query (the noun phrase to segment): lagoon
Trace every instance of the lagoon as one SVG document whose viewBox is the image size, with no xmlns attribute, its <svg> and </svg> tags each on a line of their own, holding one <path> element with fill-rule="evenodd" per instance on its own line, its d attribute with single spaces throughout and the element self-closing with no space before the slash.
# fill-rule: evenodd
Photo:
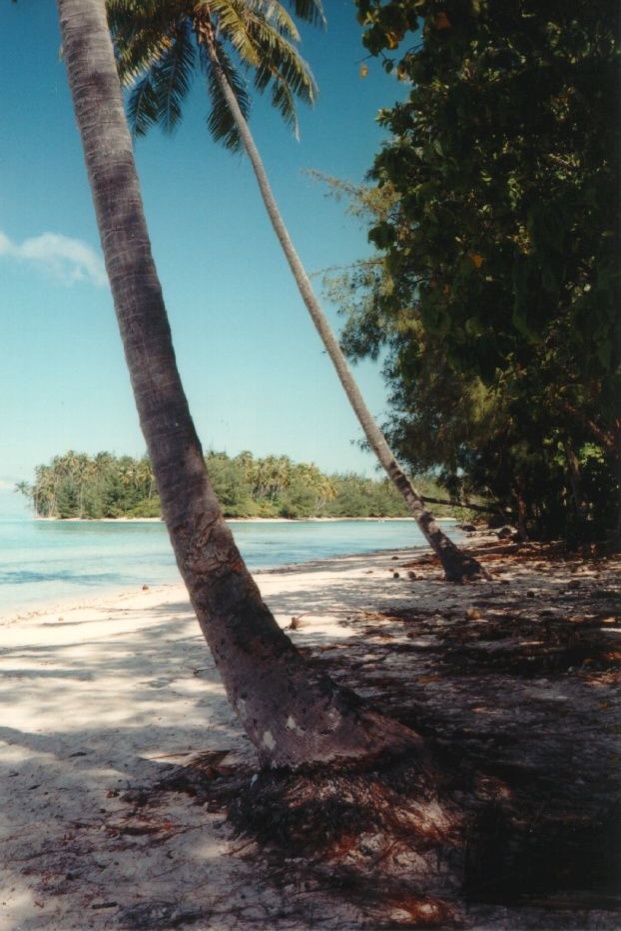
<svg viewBox="0 0 621 931">
<path fill-rule="evenodd" d="M 5 617 L 80 598 L 94 591 L 111 592 L 179 582 L 179 577 L 165 527 L 160 521 L 76 521 L 0 520 L 0 616 Z M 335 521 L 254 521 L 232 522 L 232 528 L 241 553 L 252 571 L 350 554 L 425 546 L 425 541 L 413 520 L 339 520 Z M 449 533 L 458 542 L 459 536 L 454 525 L 448 524 Z"/>
</svg>

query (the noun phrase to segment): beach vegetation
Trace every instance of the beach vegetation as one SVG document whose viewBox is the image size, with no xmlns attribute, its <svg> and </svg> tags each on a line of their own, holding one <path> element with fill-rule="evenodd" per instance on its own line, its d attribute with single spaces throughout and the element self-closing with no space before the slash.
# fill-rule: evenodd
<svg viewBox="0 0 621 931">
<path fill-rule="evenodd" d="M 247 451 L 231 458 L 224 452 L 210 451 L 204 459 L 225 518 L 261 518 L 402 518 L 410 516 L 402 498 L 388 479 L 366 477 L 352 473 L 327 475 L 313 464 L 295 462 L 286 456 L 255 457 Z M 141 519 L 161 517 L 161 505 L 150 461 L 146 455 L 138 459 L 103 452 L 93 456 L 71 451 L 55 457 L 46 465 L 36 466 L 33 482 L 21 481 L 15 489 L 28 498 L 37 517 L 63 519 Z M 442 492 L 437 482 L 427 475 L 416 479 L 426 496 L 437 498 Z M 440 516 L 463 516 L 466 512 L 458 501 L 437 506 Z"/>
<path fill-rule="evenodd" d="M 329 292 L 348 316 L 343 343 L 351 359 L 382 356 L 393 411 L 386 432 L 413 473 L 433 470 L 450 494 L 483 494 L 510 515 L 523 537 L 618 544 L 621 538 L 621 366 L 619 175 L 619 9 L 603 1 L 563 0 L 543 5 L 357 0 L 366 48 L 409 88 L 407 99 L 380 112 L 380 122 L 390 133 L 374 161 L 367 189 L 332 181 L 332 190 L 348 198 L 358 216 L 365 214 L 374 254 L 348 271 L 330 275 Z"/>
</svg>

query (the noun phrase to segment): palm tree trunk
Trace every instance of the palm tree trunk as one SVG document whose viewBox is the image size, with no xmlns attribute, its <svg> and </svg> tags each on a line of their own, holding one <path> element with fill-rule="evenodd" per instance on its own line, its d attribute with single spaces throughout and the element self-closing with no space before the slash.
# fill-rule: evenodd
<svg viewBox="0 0 621 931">
<path fill-rule="evenodd" d="M 365 708 L 356 696 L 336 686 L 328 677 L 311 669 L 277 625 L 240 556 L 209 481 L 201 449 L 178 372 L 166 310 L 152 255 L 105 10 L 105 0 L 57 0 L 64 54 L 108 274 L 138 412 L 161 497 L 162 509 L 178 564 L 200 624 L 218 666 L 230 700 L 264 763 L 277 766 L 378 754 L 386 750 L 419 747 L 422 740 L 410 730 Z"/>
<path fill-rule="evenodd" d="M 256 177 L 262 198 L 272 225 L 294 277 L 300 294 L 330 358 L 347 397 L 358 419 L 367 440 L 382 466 L 401 495 L 428 542 L 440 560 L 448 581 L 460 582 L 488 576 L 477 560 L 459 549 L 442 530 L 396 459 L 386 439 L 364 400 L 338 341 L 315 295 L 307 274 L 290 237 L 272 191 L 262 160 L 233 90 L 219 61 L 212 24 L 204 17 L 197 25 L 197 37 L 203 42 L 223 94 L 235 121 Z"/>
</svg>

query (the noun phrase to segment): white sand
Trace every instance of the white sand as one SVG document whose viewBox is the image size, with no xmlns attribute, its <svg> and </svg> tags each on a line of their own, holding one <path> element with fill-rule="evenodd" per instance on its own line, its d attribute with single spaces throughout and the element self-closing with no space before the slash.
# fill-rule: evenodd
<svg viewBox="0 0 621 931">
<path fill-rule="evenodd" d="M 277 888 L 269 882 L 269 866 L 258 849 L 232 837 L 221 812 L 213 813 L 182 792 L 149 793 L 149 804 L 140 806 L 129 790 L 152 787 L 176 764 L 191 764 L 190 772 L 205 752 L 226 752 L 224 763 L 255 765 L 255 754 L 228 705 L 219 678 L 181 585 L 104 597 L 0 621 L 0 931 L 140 931 L 314 931 L 376 928 L 377 921 L 320 890 L 293 883 Z M 510 558 L 495 567 L 496 579 L 466 587 L 447 585 L 435 566 L 415 567 L 416 580 L 408 578 L 410 551 L 340 558 L 256 575 L 264 596 L 283 628 L 295 617 L 302 625 L 289 633 L 297 644 L 331 645 L 350 637 L 348 653 L 363 660 L 370 646 L 362 633 L 371 621 L 378 637 L 390 636 L 391 645 L 408 634 L 389 614 L 414 605 L 441 626 L 469 614 L 477 602 L 494 596 L 494 588 L 508 583 L 511 602 L 522 596 L 526 605 L 554 605 L 559 593 L 577 588 L 575 612 L 596 598 L 600 613 L 618 583 L 619 559 L 604 566 Z M 563 677 L 563 698 L 586 701 L 580 677 Z M 520 927 L 519 916 L 510 921 L 501 910 L 476 928 Z M 601 684 L 589 701 L 613 705 L 613 687 Z M 588 927 L 615 927 L 614 918 L 602 920 L 598 911 Z M 554 927 L 585 927 L 579 919 L 564 925 L 564 911 Z M 615 640 L 619 629 L 613 624 L 608 634 Z"/>
<path fill-rule="evenodd" d="M 181 585 L 106 597 L 19 618 L 1 620 L 0 663 L 0 931 L 59 931 L 117 928 L 253 929 L 342 927 L 347 917 L 327 902 L 291 903 L 265 885 L 260 865 L 240 858 L 221 815 L 211 814 L 184 795 L 167 793 L 160 807 L 135 810 L 122 797 L 127 788 L 155 783 L 167 764 L 184 762 L 207 750 L 229 751 L 228 761 L 254 762 L 254 752 L 227 703 L 219 678 Z M 394 580 L 392 554 L 346 558 L 257 575 L 263 594 L 283 627 L 301 615 L 301 628 L 291 633 L 296 643 L 341 639 L 356 632 L 342 622 L 353 609 L 377 610 L 411 598 L 411 585 L 405 577 Z"/>
</svg>

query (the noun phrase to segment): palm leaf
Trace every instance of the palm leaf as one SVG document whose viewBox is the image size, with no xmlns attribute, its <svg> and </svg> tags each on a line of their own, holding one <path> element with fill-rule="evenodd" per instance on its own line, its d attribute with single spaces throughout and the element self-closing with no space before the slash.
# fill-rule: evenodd
<svg viewBox="0 0 621 931">
<path fill-rule="evenodd" d="M 321 0 L 289 0 L 289 5 L 294 11 L 296 16 L 312 25 L 324 28 L 327 23 Z"/>
<path fill-rule="evenodd" d="M 311 105 L 316 101 L 317 87 L 310 68 L 292 45 L 280 36 L 273 34 L 267 35 L 263 23 L 253 23 L 253 37 L 260 50 L 261 66 L 256 69 L 254 83 L 257 90 L 262 93 L 273 83 L 272 99 L 287 123 L 295 123 L 295 97 Z M 278 86 L 282 89 L 277 92 Z"/>
<path fill-rule="evenodd" d="M 128 121 L 133 134 L 137 136 L 144 136 L 152 126 L 159 122 L 159 104 L 157 95 L 153 86 L 151 74 L 149 71 L 144 77 L 136 82 L 128 97 L 127 111 Z"/>
<path fill-rule="evenodd" d="M 169 46 L 151 70 L 153 84 L 157 97 L 159 109 L 159 123 L 165 132 L 172 133 L 182 118 L 182 106 L 191 86 L 196 56 L 190 23 L 185 19 L 178 27 Z"/>
<path fill-rule="evenodd" d="M 272 102 L 287 124 L 297 133 L 296 98 L 312 104 L 316 96 L 317 88 L 310 69 L 291 42 L 291 32 L 296 28 L 281 4 L 275 0 L 214 0 L 223 7 L 235 9 L 236 17 L 235 22 L 236 36 L 230 35 L 228 27 L 232 19 L 228 16 L 217 22 L 223 36 L 231 42 L 246 67 L 253 66 L 255 71 L 254 86 L 261 94 L 270 86 Z M 249 54 L 245 51 L 248 46 L 252 49 Z"/>
<path fill-rule="evenodd" d="M 236 2 L 232 0 L 205 0 L 199 5 L 201 10 L 207 10 L 206 15 L 210 21 L 217 29 L 218 36 L 223 37 L 232 45 L 239 57 L 252 67 L 256 67 L 260 64 L 254 44 L 248 38 L 246 27 L 244 22 L 246 1 Z"/>
<path fill-rule="evenodd" d="M 124 86 L 131 86 L 147 71 L 154 67 L 171 45 L 171 21 L 174 25 L 176 21 L 169 8 L 175 1 L 164 4 L 159 0 L 107 0 L 108 19 L 114 42 L 119 73 Z"/>
<path fill-rule="evenodd" d="M 205 48 L 201 45 L 201 62 L 206 75 L 211 106 L 207 121 L 208 130 L 214 140 L 221 143 L 230 150 L 236 151 L 242 148 L 242 141 L 234 118 L 225 99 L 216 73 Z M 247 120 L 250 110 L 250 99 L 246 84 L 224 49 L 219 42 L 216 48 L 219 65 L 228 83 L 236 98 L 243 115 Z"/>
<path fill-rule="evenodd" d="M 292 94 L 290 85 L 285 81 L 276 81 L 273 86 L 271 96 L 272 104 L 280 113 L 286 125 L 291 128 L 296 138 L 299 139 L 299 131 L 295 101 Z"/>
<path fill-rule="evenodd" d="M 155 34 L 168 31 L 162 29 L 162 23 L 170 22 L 171 16 L 166 16 L 162 4 L 154 0 L 106 0 L 106 8 L 109 27 L 114 39 L 126 45 L 131 44 L 137 34 L 150 30 Z"/>
<path fill-rule="evenodd" d="M 279 0 L 231 0 L 240 3 L 245 13 L 256 20 L 265 22 L 271 29 L 275 29 L 279 34 L 293 42 L 299 42 L 301 37 L 295 21 Z"/>
</svg>

